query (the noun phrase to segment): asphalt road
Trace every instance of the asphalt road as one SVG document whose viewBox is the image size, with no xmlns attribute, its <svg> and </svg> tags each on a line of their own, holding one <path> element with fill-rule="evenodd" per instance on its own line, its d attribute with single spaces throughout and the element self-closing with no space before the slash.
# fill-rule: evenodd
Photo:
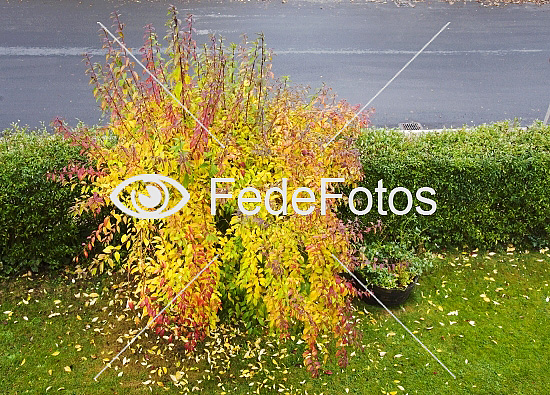
<svg viewBox="0 0 550 395">
<path fill-rule="evenodd" d="M 184 2 L 172 0 L 182 13 L 195 15 L 198 42 L 207 42 L 210 33 L 218 33 L 236 43 L 244 32 L 252 38 L 258 31 L 265 34 L 267 44 L 275 53 L 273 72 L 278 76 L 289 76 L 294 83 L 308 85 L 315 89 L 326 83 L 340 97 L 354 104 L 365 104 L 447 21 L 452 23 L 371 105 L 377 110 L 372 119 L 375 125 L 394 126 L 403 121 L 417 121 L 428 127 L 458 126 L 519 117 L 524 125 L 543 118 L 550 102 L 550 6 L 514 6 L 490 8 L 476 4 L 417 3 L 415 7 L 398 7 L 394 4 L 356 2 L 308 1 Z M 87 79 L 81 53 L 85 51 L 96 53 L 95 60 L 101 60 L 97 20 L 110 26 L 109 13 L 118 8 L 126 25 L 126 42 L 133 47 L 141 46 L 144 24 L 153 23 L 159 32 L 164 32 L 168 1 L 145 1 L 5 0 L 0 5 L 0 130 L 16 121 L 34 126 L 60 115 L 74 125 L 78 119 L 90 124 L 99 122 L 100 114 Z"/>
</svg>

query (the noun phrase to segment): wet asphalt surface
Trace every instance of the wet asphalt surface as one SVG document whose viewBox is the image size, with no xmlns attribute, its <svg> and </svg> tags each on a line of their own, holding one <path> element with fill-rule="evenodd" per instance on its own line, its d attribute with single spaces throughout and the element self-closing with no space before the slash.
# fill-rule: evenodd
<svg viewBox="0 0 550 395">
<path fill-rule="evenodd" d="M 435 2 L 417 3 L 415 7 L 398 7 L 393 3 L 386 4 L 357 2 L 289 1 L 222 2 L 173 1 L 183 17 L 188 13 L 195 15 L 198 43 L 208 42 L 210 34 L 222 34 L 228 41 L 239 42 L 243 33 L 252 38 L 259 32 L 264 32 L 268 46 L 274 50 L 273 70 L 276 76 L 289 76 L 294 83 L 310 86 L 314 90 L 326 83 L 341 98 L 355 104 L 365 104 L 447 21 L 452 23 L 372 104 L 376 111 L 371 120 L 377 126 L 394 126 L 403 121 L 418 121 L 426 127 L 460 126 L 520 117 L 524 125 L 543 118 L 550 102 L 550 6 L 514 6 L 491 8 L 474 3 L 450 4 Z M 89 124 L 100 122 L 100 112 L 87 78 L 81 52 L 95 52 L 94 60 L 101 61 L 97 20 L 110 26 L 109 14 L 118 9 L 126 25 L 126 42 L 134 48 L 141 46 L 144 26 L 150 22 L 163 34 L 169 1 L 142 2 L 53 0 L 3 1 L 0 5 L 0 130 L 15 122 L 36 126 L 42 121 L 48 123 L 58 115 L 73 125 L 80 119 Z"/>
</svg>

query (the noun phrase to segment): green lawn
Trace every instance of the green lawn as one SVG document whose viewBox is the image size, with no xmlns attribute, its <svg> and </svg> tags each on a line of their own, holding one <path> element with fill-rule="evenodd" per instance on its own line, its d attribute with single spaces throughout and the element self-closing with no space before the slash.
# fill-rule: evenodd
<svg viewBox="0 0 550 395">
<path fill-rule="evenodd" d="M 185 355 L 181 348 L 151 334 L 140 339 L 109 369 L 94 383 L 93 378 L 127 341 L 124 336 L 143 327 L 124 306 L 126 302 L 111 286 L 117 282 L 110 278 L 72 281 L 71 275 L 29 276 L 2 282 L 0 289 L 0 392 L 8 394 L 39 394 L 60 392 L 70 394 L 136 394 L 201 392 L 207 394 L 237 393 L 328 394 L 535 394 L 548 392 L 550 377 L 547 373 L 550 345 L 548 331 L 550 327 L 550 257 L 545 253 L 504 253 L 454 254 L 440 260 L 436 268 L 422 277 L 406 306 L 392 310 L 456 376 L 456 381 L 440 366 L 383 310 L 358 301 L 356 314 L 363 337 L 344 371 L 330 361 L 319 379 L 311 379 L 301 365 L 302 344 L 298 340 L 280 345 L 272 337 L 254 338 L 227 328 L 212 336 L 209 347 L 192 355 Z"/>
</svg>

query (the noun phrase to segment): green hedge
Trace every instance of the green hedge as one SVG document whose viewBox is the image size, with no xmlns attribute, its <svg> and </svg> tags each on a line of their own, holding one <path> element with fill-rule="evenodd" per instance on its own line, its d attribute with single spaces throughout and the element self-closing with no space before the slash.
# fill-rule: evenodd
<svg viewBox="0 0 550 395">
<path fill-rule="evenodd" d="M 8 274 L 25 269 L 37 270 L 40 264 L 56 267 L 68 262 L 75 254 L 85 238 L 85 228 L 90 226 L 84 221 L 76 222 L 69 213 L 69 209 L 74 203 L 77 193 L 68 186 L 63 186 L 46 178 L 47 172 L 61 169 L 71 161 L 82 160 L 78 147 L 70 146 L 61 136 L 48 134 L 44 128 L 33 132 L 16 127 L 0 134 L 0 274 Z"/>
<path fill-rule="evenodd" d="M 374 203 L 370 213 L 359 217 L 363 223 L 368 224 L 381 219 L 384 226 L 383 236 L 388 239 L 403 241 L 414 246 L 426 241 L 432 248 L 452 246 L 463 246 L 488 248 L 503 244 L 531 245 L 547 244 L 550 228 L 550 127 L 538 123 L 525 130 L 512 125 L 507 122 L 479 126 L 473 130 L 448 131 L 440 133 L 406 134 L 398 131 L 378 130 L 367 130 L 358 141 L 365 178 L 360 185 L 372 191 Z M 408 188 L 413 194 L 413 208 L 408 214 L 400 216 L 388 211 L 388 195 L 390 190 L 398 186 Z M 422 194 L 438 203 L 434 214 L 427 216 L 418 214 L 414 207 L 419 204 L 414 192 L 420 187 L 432 187 L 436 195 Z M 388 215 L 383 216 L 378 213 L 375 188 L 380 178 L 388 190 L 384 196 L 384 202 Z M 408 204 L 405 193 L 397 193 L 395 197 L 395 206 L 401 210 Z M 339 213 L 348 219 L 357 217 L 344 205 Z M 420 203 L 421 208 L 428 210 L 429 206 Z"/>
</svg>

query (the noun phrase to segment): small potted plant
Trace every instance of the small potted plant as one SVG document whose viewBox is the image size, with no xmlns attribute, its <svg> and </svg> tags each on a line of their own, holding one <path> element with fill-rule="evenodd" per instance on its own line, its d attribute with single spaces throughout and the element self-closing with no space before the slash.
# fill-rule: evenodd
<svg viewBox="0 0 550 395">
<path fill-rule="evenodd" d="M 383 304 L 389 307 L 395 307 L 406 301 L 415 285 L 418 278 L 422 272 L 434 264 L 430 254 L 416 254 L 401 243 L 392 242 L 366 245 L 359 247 L 359 255 L 360 265 L 355 269 L 354 274 Z M 367 303 L 378 305 L 377 301 L 354 280 L 354 285 L 365 297 Z"/>
</svg>

